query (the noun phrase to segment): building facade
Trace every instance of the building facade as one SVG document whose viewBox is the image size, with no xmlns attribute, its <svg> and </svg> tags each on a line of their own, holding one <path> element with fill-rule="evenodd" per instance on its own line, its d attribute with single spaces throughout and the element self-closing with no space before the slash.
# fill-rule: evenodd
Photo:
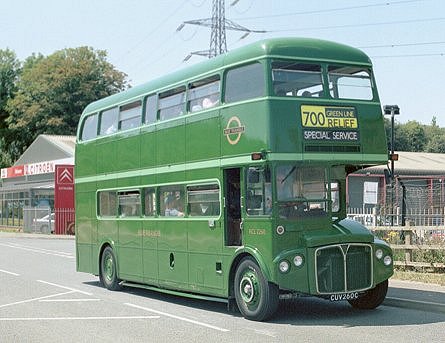
<svg viewBox="0 0 445 343">
<path fill-rule="evenodd" d="M 50 213 L 54 213 L 55 203 L 55 198 L 56 172 L 57 166 L 73 166 L 74 160 L 75 136 L 39 135 L 33 143 L 28 148 L 16 162 L 13 166 L 1 169 L 0 173 L 1 177 L 0 186 L 0 226 L 11 226 L 24 227 L 26 223 L 26 211 L 31 208 L 47 209 Z M 71 177 L 72 185 L 74 182 L 74 176 L 70 170 L 73 168 L 66 168 L 63 181 L 68 181 Z M 44 212 L 40 212 L 43 218 Z"/>
</svg>

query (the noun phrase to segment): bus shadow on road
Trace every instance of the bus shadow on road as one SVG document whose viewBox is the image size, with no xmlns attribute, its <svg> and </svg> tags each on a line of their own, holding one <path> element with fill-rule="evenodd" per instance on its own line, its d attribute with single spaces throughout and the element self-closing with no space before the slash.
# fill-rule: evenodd
<svg viewBox="0 0 445 343">
<path fill-rule="evenodd" d="M 391 326 L 410 325 L 419 325 L 431 323 L 441 323 L 445 322 L 443 314 L 431 312 L 419 312 L 423 314 L 421 315 L 414 309 L 404 309 L 382 305 L 374 310 L 362 310 L 354 308 L 344 301 L 338 302 L 333 302 L 313 297 L 308 297 L 282 301 L 278 310 L 275 316 L 271 318 L 271 322 L 294 325 L 333 325 L 347 327 Z"/>
<path fill-rule="evenodd" d="M 353 308 L 346 302 L 332 302 L 314 297 L 303 297 L 290 300 L 281 300 L 276 314 L 266 322 L 270 323 L 303 326 L 312 325 L 321 326 L 332 325 L 346 327 L 392 326 L 407 325 L 419 325 L 431 323 L 441 323 L 445 322 L 443 314 L 431 312 L 424 312 L 421 316 L 416 309 L 402 309 L 383 305 L 373 310 L 361 310 Z M 232 316 L 241 318 L 242 316 L 237 309 L 229 311 L 226 303 L 214 301 L 197 299 L 168 294 L 142 288 L 123 287 L 121 292 L 141 298 L 141 300 L 145 300 L 171 304 L 209 312 Z M 101 288 L 105 290 L 98 280 L 94 282 L 85 282 L 85 284 Z M 409 311 L 409 316 L 406 311 Z"/>
<path fill-rule="evenodd" d="M 233 312 L 229 312 L 227 308 L 227 303 L 220 302 L 216 301 L 196 299 L 175 295 L 165 293 L 147 289 L 143 288 L 136 288 L 132 287 L 124 286 L 121 291 L 125 293 L 149 300 L 155 300 L 153 301 L 168 303 L 181 306 L 207 311 L 221 313 L 230 313 L 231 315 L 242 316 L 238 311 Z M 101 285 L 99 281 L 94 282 L 84 282 L 84 284 L 101 288 L 105 290 L 105 288 Z"/>
</svg>

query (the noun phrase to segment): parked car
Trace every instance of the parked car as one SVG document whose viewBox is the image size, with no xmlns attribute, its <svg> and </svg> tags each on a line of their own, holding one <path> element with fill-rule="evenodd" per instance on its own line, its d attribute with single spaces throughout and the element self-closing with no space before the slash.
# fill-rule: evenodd
<svg viewBox="0 0 445 343">
<path fill-rule="evenodd" d="M 48 214 L 43 217 L 34 219 L 34 231 L 44 233 L 54 233 L 55 219 L 55 213 L 50 213 L 52 214 Z"/>
</svg>

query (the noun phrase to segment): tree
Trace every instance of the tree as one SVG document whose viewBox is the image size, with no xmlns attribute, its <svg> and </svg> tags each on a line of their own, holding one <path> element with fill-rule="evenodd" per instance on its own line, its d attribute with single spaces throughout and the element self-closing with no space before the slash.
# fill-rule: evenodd
<svg viewBox="0 0 445 343">
<path fill-rule="evenodd" d="M 8 101 L 12 98 L 16 90 L 16 84 L 19 76 L 21 65 L 14 52 L 8 49 L 4 50 L 0 50 L 0 130 L 5 128 L 7 126 L 5 120 L 9 114 L 6 111 L 6 105 Z"/>
<path fill-rule="evenodd" d="M 88 47 L 60 50 L 47 57 L 40 55 L 33 55 L 25 61 L 20 79 L 17 84 L 17 91 L 15 97 L 7 102 L 7 110 L 9 114 L 7 121 L 9 129 L 15 133 L 15 151 L 10 152 L 14 161 L 39 134 L 48 134 L 71 135 L 75 134 L 80 115 L 87 104 L 91 102 L 126 89 L 128 85 L 126 81 L 126 74 L 116 70 L 106 59 L 107 55 L 105 51 L 92 49 Z"/>
<path fill-rule="evenodd" d="M 426 139 L 426 135 L 425 130 L 423 125 L 416 121 L 409 121 L 405 124 L 397 124 L 395 127 L 395 151 L 410 151 L 417 152 L 424 151 Z"/>
</svg>

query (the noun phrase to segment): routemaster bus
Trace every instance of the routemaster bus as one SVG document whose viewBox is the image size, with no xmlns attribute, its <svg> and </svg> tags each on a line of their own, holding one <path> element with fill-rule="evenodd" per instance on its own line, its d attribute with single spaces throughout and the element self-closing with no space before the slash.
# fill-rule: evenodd
<svg viewBox="0 0 445 343">
<path fill-rule="evenodd" d="M 110 290 L 118 290 L 123 286 L 140 287 L 182 296 L 227 302 L 230 309 L 238 307 L 243 316 L 252 320 L 265 320 L 274 314 L 281 299 L 305 295 L 325 298 L 331 301 L 347 300 L 355 308 L 371 309 L 380 305 L 386 296 L 388 280 L 393 273 L 392 253 L 388 245 L 359 223 L 346 219 L 346 178 L 348 174 L 366 166 L 388 163 L 388 156 L 382 113 L 370 59 L 360 50 L 340 44 L 314 39 L 282 38 L 261 41 L 238 49 L 90 104 L 85 109 L 79 123 L 75 155 L 76 229 L 77 270 L 98 275 L 102 284 Z"/>
</svg>

